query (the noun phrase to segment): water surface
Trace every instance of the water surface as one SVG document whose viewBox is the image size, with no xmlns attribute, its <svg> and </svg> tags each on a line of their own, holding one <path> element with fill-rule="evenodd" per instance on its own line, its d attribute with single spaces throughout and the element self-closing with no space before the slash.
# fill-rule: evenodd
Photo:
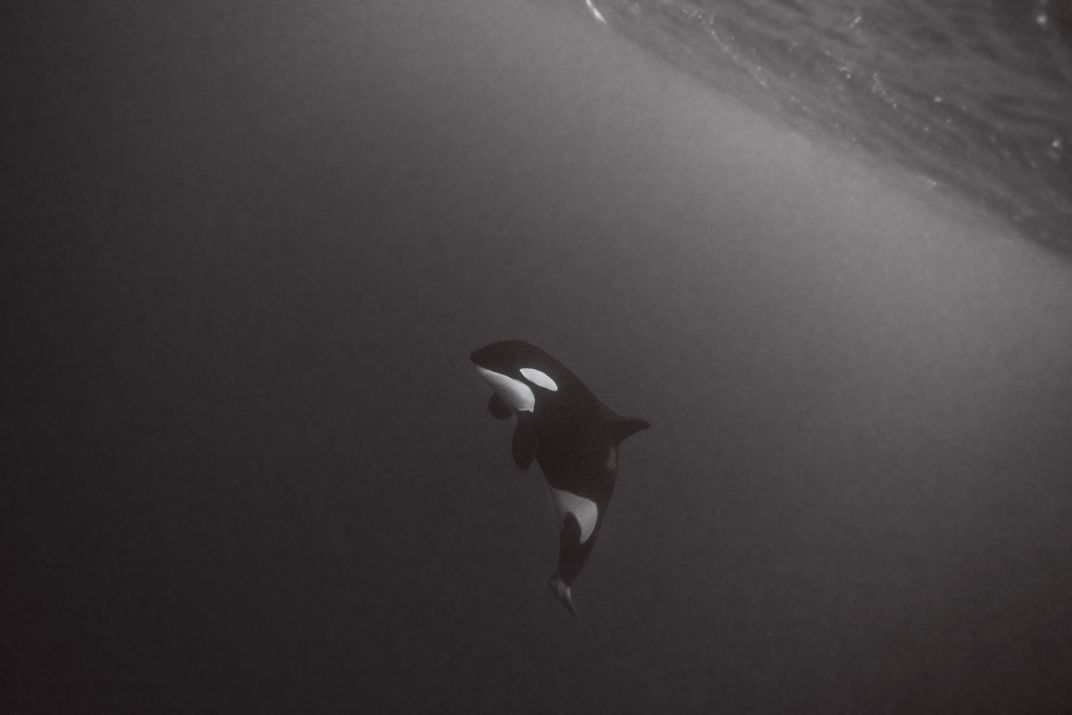
<svg viewBox="0 0 1072 715">
<path fill-rule="evenodd" d="M 923 192 L 953 192 L 982 203 L 1034 239 L 1066 251 L 1070 244 L 1068 226 L 1072 213 L 1072 5 L 1064 1 L 1036 0 L 1032 3 L 976 2 L 922 2 L 751 0 L 730 3 L 717 0 L 597 0 L 591 4 L 609 24 L 674 61 L 713 85 L 800 129 L 834 141 L 880 163 L 894 163 L 908 171 Z"/>
</svg>

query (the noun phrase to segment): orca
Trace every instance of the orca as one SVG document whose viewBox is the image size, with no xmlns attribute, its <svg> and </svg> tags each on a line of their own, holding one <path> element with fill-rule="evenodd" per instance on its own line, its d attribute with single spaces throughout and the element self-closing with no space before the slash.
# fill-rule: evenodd
<svg viewBox="0 0 1072 715">
<path fill-rule="evenodd" d="M 572 602 L 571 588 L 594 546 L 615 486 L 619 444 L 627 437 L 650 426 L 645 420 L 618 415 L 607 407 L 563 364 L 536 346 L 520 340 L 505 340 L 488 345 L 472 353 L 471 360 L 479 374 L 493 390 L 488 403 L 488 411 L 498 419 L 517 418 L 511 446 L 514 460 L 520 470 L 526 470 L 535 459 L 544 474 L 557 515 L 559 534 L 559 556 L 557 568 L 547 582 L 559 602 L 576 618 L 577 612 Z"/>
</svg>

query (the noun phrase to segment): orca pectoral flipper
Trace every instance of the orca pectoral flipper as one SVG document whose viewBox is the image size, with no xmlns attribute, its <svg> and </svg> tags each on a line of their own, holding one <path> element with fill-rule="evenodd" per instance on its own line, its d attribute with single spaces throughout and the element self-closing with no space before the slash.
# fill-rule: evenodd
<svg viewBox="0 0 1072 715">
<path fill-rule="evenodd" d="M 491 415 L 497 419 L 506 419 L 510 417 L 512 413 L 510 409 L 497 393 L 492 393 L 489 399 L 488 406 L 488 410 Z"/>
<path fill-rule="evenodd" d="M 513 436 L 512 445 L 513 455 L 515 462 L 520 469 L 525 470 L 529 467 L 536 453 L 537 439 L 533 412 L 523 411 L 518 413 L 517 425 Z"/>
</svg>

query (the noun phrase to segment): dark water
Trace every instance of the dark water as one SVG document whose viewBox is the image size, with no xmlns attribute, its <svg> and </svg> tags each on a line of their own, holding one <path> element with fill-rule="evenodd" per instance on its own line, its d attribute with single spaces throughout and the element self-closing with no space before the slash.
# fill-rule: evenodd
<svg viewBox="0 0 1072 715">
<path fill-rule="evenodd" d="M 1072 278 L 1067 264 L 986 217 L 930 205 L 872 166 L 815 143 L 693 79 L 592 20 L 583 4 L 519 0 L 31 4 L 6 11 L 0 149 L 9 189 L 1 193 L 0 539 L 3 561 L 0 709 L 3 713 L 696 712 L 1069 712 L 1072 702 Z M 524 337 L 562 359 L 613 409 L 653 423 L 622 447 L 618 487 L 597 547 L 573 591 L 581 619 L 567 616 L 544 585 L 555 563 L 555 527 L 544 484 L 512 467 L 508 427 L 486 414 L 487 389 L 468 364 L 472 349 L 503 337 Z"/>
<path fill-rule="evenodd" d="M 1070 246 L 1068 225 L 1072 215 L 1072 5 L 1065 0 L 1039 0 L 1021 3 L 994 2 L 894 3 L 835 0 L 817 3 L 776 0 L 721 2 L 717 0 L 599 0 L 592 5 L 606 21 L 708 81 L 803 130 L 832 139 L 878 161 L 895 163 L 907 170 L 923 191 L 940 193 L 949 189 L 984 204 L 1030 237 L 1066 252 Z"/>
</svg>

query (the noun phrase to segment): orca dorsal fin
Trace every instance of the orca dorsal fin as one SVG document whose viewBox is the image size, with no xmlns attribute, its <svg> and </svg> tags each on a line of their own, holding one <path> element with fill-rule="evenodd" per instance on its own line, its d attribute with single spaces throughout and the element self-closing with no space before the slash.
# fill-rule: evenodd
<svg viewBox="0 0 1072 715">
<path fill-rule="evenodd" d="M 615 415 L 607 420 L 610 439 L 615 443 L 619 443 L 636 432 L 646 429 L 650 427 L 650 423 L 644 420 L 637 418 Z"/>
</svg>

